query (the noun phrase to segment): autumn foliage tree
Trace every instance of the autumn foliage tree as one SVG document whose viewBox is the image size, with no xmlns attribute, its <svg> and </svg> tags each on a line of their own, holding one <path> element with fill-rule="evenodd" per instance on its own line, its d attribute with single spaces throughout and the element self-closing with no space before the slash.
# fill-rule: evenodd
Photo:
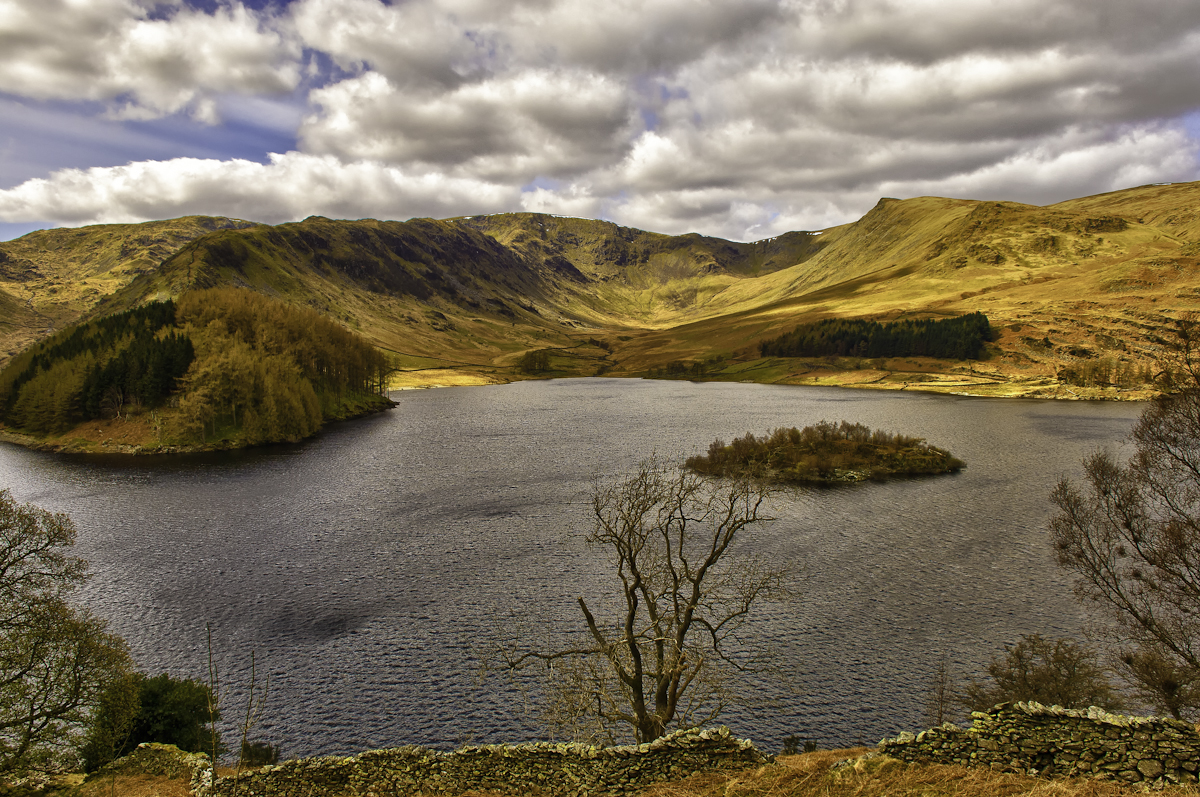
<svg viewBox="0 0 1200 797">
<path fill-rule="evenodd" d="M 177 323 L 196 344 L 197 364 L 186 374 L 180 405 L 179 430 L 203 439 L 216 434 L 221 427 L 231 428 L 251 443 L 281 440 L 297 440 L 312 434 L 325 420 L 338 418 L 347 400 L 377 397 L 384 392 L 388 365 L 386 357 L 361 337 L 312 310 L 292 306 L 249 291 L 224 288 L 187 293 L 179 300 Z"/>
</svg>

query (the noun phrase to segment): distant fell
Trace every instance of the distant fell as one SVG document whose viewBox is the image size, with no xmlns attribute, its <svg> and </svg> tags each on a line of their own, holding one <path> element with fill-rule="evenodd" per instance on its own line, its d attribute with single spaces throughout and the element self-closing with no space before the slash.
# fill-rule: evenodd
<svg viewBox="0 0 1200 797">
<path fill-rule="evenodd" d="M 882 199 L 861 220 L 818 232 L 792 232 L 759 242 L 738 243 L 700 235 L 666 235 L 618 226 L 610 222 L 527 213 L 405 221 L 339 221 L 316 217 L 277 226 L 206 217 L 35 233 L 0 245 L 0 361 L 69 322 L 217 286 L 240 286 L 318 311 L 396 356 L 402 381 L 413 385 L 486 383 L 528 377 L 520 364 L 538 352 L 537 376 L 658 374 L 741 381 L 913 388 L 1001 395 L 1140 397 L 1151 393 L 1154 369 L 1175 318 L 1200 310 L 1200 183 L 1137 187 L 1042 207 L 1012 202 L 942 198 Z M 957 317 L 977 312 L 987 315 L 995 333 L 978 362 L 922 357 L 762 357 L 759 344 L 829 318 L 880 322 Z"/>
<path fill-rule="evenodd" d="M 717 273 L 756 276 L 790 267 L 811 257 L 822 248 L 818 236 L 809 232 L 794 232 L 752 243 L 741 243 L 695 234 L 672 236 L 623 227 L 610 222 L 532 213 L 507 213 L 454 219 L 459 224 L 483 232 L 534 262 L 564 261 L 594 280 L 621 279 L 627 282 L 648 284 Z"/>
</svg>

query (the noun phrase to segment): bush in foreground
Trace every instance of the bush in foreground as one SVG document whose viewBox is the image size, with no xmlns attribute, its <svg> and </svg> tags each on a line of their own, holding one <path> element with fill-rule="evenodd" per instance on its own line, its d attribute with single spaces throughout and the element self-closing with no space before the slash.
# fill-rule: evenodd
<svg viewBox="0 0 1200 797">
<path fill-rule="evenodd" d="M 211 691 L 209 686 L 194 679 L 179 679 L 165 673 L 152 677 L 136 672 L 128 680 L 112 682 L 91 722 L 83 754 L 85 768 L 90 772 L 115 759 L 130 754 L 142 741 L 173 745 L 186 752 L 204 752 L 212 755 L 213 736 L 209 714 Z M 225 751 L 217 735 L 217 754 Z"/>
<path fill-rule="evenodd" d="M 1083 645 L 1067 639 L 1050 639 L 1034 634 L 1023 636 L 1017 644 L 1007 646 L 1003 657 L 994 658 L 987 668 L 988 679 L 970 681 L 963 691 L 960 701 L 964 707 L 974 711 L 984 711 L 1003 702 L 1034 701 L 1047 705 L 1057 705 L 1067 708 L 1086 708 L 1096 706 L 1111 710 L 1120 710 L 1122 701 L 1095 653 Z"/>
</svg>

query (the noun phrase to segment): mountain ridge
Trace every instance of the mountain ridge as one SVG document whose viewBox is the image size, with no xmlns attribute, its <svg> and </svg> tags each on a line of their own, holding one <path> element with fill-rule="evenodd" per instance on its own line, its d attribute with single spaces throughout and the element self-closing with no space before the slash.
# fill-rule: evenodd
<svg viewBox="0 0 1200 797">
<path fill-rule="evenodd" d="M 915 387 L 1011 395 L 1145 395 L 1150 385 L 1084 384 L 1080 369 L 1144 369 L 1161 356 L 1164 330 L 1182 314 L 1200 310 L 1200 183 L 1144 186 L 1042 206 L 937 197 L 883 198 L 858 221 L 814 232 L 797 231 L 745 244 L 692 233 L 674 236 L 617 226 L 613 222 L 528 213 L 401 221 L 309 219 L 273 226 L 215 216 L 40 232 L 0 244 L 0 362 L 61 325 L 207 286 L 238 285 L 319 310 L 395 354 L 413 385 L 445 379 L 484 383 L 523 377 L 517 363 L 529 351 L 549 350 L 552 375 L 638 375 L 686 366 L 692 376 L 792 383 Z M 985 311 L 999 332 L 988 361 L 981 363 L 766 362 L 756 354 L 757 342 L 827 317 L 938 317 Z"/>
</svg>

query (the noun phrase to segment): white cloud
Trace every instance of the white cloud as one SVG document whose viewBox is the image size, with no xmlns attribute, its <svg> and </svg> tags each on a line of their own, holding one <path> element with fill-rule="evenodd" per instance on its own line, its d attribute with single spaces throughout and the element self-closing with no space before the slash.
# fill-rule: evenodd
<svg viewBox="0 0 1200 797">
<path fill-rule="evenodd" d="M 0 85 L 8 93 L 31 98 L 96 100 L 112 104 L 110 114 L 117 119 L 150 119 L 188 108 L 201 123 L 216 122 L 211 96 L 222 93 L 267 94 L 291 91 L 299 82 L 300 45 L 269 16 L 251 11 L 235 0 L 210 14 L 179 5 L 166 16 L 151 15 L 154 6 L 128 0 L 0 0 Z"/>
<path fill-rule="evenodd" d="M 413 173 L 398 167 L 371 162 L 343 163 L 332 157 L 290 153 L 272 156 L 267 164 L 243 160 L 222 161 L 186 158 L 136 163 L 118 167 L 60 170 L 48 178 L 30 180 L 12 189 L 0 190 L 0 221 L 19 221 L 33 218 L 71 225 L 132 222 L 194 214 L 231 216 L 272 223 L 301 219 L 311 214 L 342 218 L 408 218 L 414 216 L 450 216 L 510 209 L 519 203 L 519 190 L 469 179 L 448 177 L 435 172 Z"/>
<path fill-rule="evenodd" d="M 301 0 L 290 8 L 292 24 L 306 46 L 329 55 L 343 70 L 356 73 L 369 68 L 399 85 L 428 84 L 452 87 L 461 81 L 463 73 L 469 73 L 481 50 L 478 35 L 473 36 L 450 7 L 428 0 L 409 0 L 403 3 L 386 4 L 375 0 Z"/>
<path fill-rule="evenodd" d="M 588 192 L 585 188 L 575 187 L 564 190 L 555 190 L 538 187 L 521 193 L 521 209 L 529 212 L 588 218 L 597 218 L 604 214 L 604 209 L 600 200 Z"/>
<path fill-rule="evenodd" d="M 471 83 L 441 92 L 399 88 L 378 73 L 370 72 L 313 92 L 312 101 L 321 111 L 305 120 L 299 133 L 303 148 L 310 152 L 335 154 L 347 160 L 367 158 L 393 162 L 439 163 L 449 169 L 491 179 L 525 181 L 538 177 L 580 172 L 610 160 L 620 151 L 620 135 L 630 123 L 632 108 L 620 85 L 604 77 L 578 72 L 533 70 Z"/>
<path fill-rule="evenodd" d="M 1007 158 L 961 174 L 947 176 L 939 180 L 928 180 L 916 174 L 901 180 L 883 182 L 878 185 L 884 195 L 900 196 L 935 195 L 985 199 L 1014 199 L 1040 204 L 1115 190 L 1126 187 L 1200 177 L 1197 168 L 1200 143 L 1190 138 L 1179 124 L 1133 126 L 1116 132 L 1106 128 L 1072 129 L 1056 139 L 1046 140 L 1038 147 L 1021 149 Z"/>
<path fill-rule="evenodd" d="M 237 112 L 239 122 L 295 132 L 299 150 L 262 165 L 240 160 L 136 162 L 120 169 L 59 172 L 0 194 L 4 218 L 164 217 L 183 207 L 270 220 L 309 215 L 443 215 L 523 208 L 577 215 L 605 215 L 623 223 L 672 233 L 693 230 L 745 239 L 852 220 L 885 195 L 943 194 L 1047 202 L 1143 182 L 1198 178 L 1196 143 L 1179 120 L 1200 108 L 1200 5 L 1193 0 L 735 0 L 404 0 L 306 0 L 253 13 L 235 1 L 208 15 L 178 4 L 154 16 L 132 0 L 0 0 L 0 86 L 22 96 L 99 99 L 126 119 L 181 111 L 203 124 Z M 299 85 L 309 86 L 307 114 L 269 97 Z"/>
</svg>

